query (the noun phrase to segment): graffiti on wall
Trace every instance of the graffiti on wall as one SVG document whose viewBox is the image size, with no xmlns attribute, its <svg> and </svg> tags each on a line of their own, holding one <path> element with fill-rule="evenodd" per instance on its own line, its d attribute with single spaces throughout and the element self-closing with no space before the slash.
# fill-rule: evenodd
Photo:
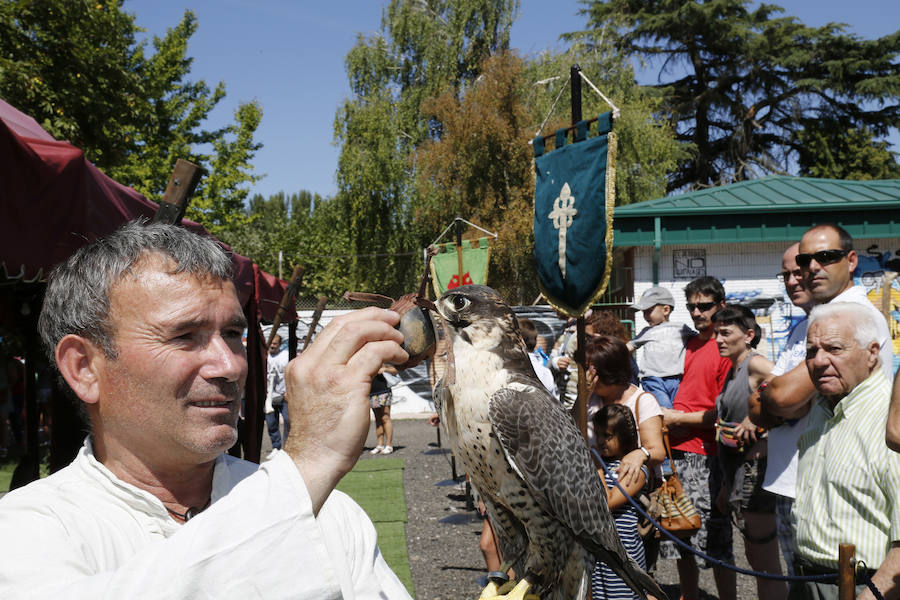
<svg viewBox="0 0 900 600">
<path fill-rule="evenodd" d="M 702 248 L 697 249 L 679 249 L 673 250 L 673 271 L 674 279 L 679 280 L 691 280 L 706 275 L 706 250 Z"/>
<path fill-rule="evenodd" d="M 854 275 L 854 283 L 861 286 L 866 290 L 867 296 L 875 308 L 889 316 L 888 321 L 895 358 L 900 354 L 900 280 L 898 280 L 898 271 L 900 271 L 900 254 L 890 252 L 879 252 L 878 247 L 873 245 L 868 248 L 865 254 L 859 253 L 859 263 Z"/>
</svg>

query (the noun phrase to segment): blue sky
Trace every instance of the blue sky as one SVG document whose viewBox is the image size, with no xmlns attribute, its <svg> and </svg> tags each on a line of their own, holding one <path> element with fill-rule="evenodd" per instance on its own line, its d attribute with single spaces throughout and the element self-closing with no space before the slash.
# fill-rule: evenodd
<svg viewBox="0 0 900 600">
<path fill-rule="evenodd" d="M 325 195 L 334 195 L 338 149 L 333 142 L 333 123 L 336 110 L 349 91 L 343 60 L 358 35 L 378 32 L 384 0 L 333 0 L 319 3 L 302 0 L 125 0 L 125 9 L 136 14 L 137 24 L 147 30 L 147 35 L 162 35 L 168 27 L 176 25 L 187 8 L 196 12 L 199 26 L 189 45 L 188 54 L 193 57 L 192 79 L 205 79 L 210 86 L 224 80 L 228 95 L 211 116 L 210 128 L 229 122 L 238 102 L 256 99 L 265 111 L 255 139 L 263 144 L 254 161 L 257 173 L 266 175 L 251 190 L 267 196 L 282 190 L 289 193 L 305 189 Z M 848 23 L 850 31 L 866 38 L 880 37 L 900 28 L 900 3 L 895 0 L 785 0 L 777 3 L 806 24 L 816 26 L 831 22 Z M 511 32 L 511 46 L 527 57 L 546 49 L 562 49 L 557 37 L 562 33 L 584 28 L 585 18 L 576 15 L 581 5 L 577 0 L 522 0 L 519 17 Z M 895 151 L 900 140 L 895 133 L 891 140 Z"/>
</svg>

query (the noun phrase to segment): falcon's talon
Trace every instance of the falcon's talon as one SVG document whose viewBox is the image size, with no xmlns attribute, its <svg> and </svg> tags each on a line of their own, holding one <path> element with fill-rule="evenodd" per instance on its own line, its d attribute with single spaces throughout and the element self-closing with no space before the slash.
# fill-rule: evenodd
<svg viewBox="0 0 900 600">
<path fill-rule="evenodd" d="M 517 583 L 514 579 L 501 585 L 498 591 L 501 598 L 506 598 L 509 593 L 516 587 Z"/>
</svg>

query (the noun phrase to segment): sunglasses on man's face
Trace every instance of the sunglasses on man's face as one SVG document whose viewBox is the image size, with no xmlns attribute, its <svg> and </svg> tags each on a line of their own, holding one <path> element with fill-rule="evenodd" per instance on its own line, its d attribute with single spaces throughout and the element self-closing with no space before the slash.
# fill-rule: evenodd
<svg viewBox="0 0 900 600">
<path fill-rule="evenodd" d="M 819 265 L 824 266 L 838 262 L 847 256 L 848 252 L 840 249 L 829 249 L 807 254 L 803 253 L 796 256 L 795 260 L 798 266 L 802 268 L 808 268 L 814 258 Z"/>
<path fill-rule="evenodd" d="M 777 274 L 776 277 L 777 280 L 782 283 L 789 281 L 792 277 L 798 281 L 802 280 L 802 275 L 801 270 L 797 269 L 792 271 L 783 271 Z"/>
<path fill-rule="evenodd" d="M 702 313 L 710 310 L 718 304 L 715 302 L 702 302 L 700 303 L 687 303 L 686 306 L 689 312 L 693 312 L 695 309 L 699 309 Z"/>
</svg>

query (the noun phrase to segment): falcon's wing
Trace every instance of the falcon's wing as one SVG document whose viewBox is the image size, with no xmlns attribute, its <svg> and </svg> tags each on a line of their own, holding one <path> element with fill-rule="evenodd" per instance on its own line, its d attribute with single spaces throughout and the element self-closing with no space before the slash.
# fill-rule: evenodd
<svg viewBox="0 0 900 600">
<path fill-rule="evenodd" d="M 645 590 L 657 597 L 666 597 L 661 589 L 637 564 L 627 553 L 616 531 L 614 522 L 608 508 L 605 488 L 591 461 L 586 445 L 569 413 L 541 386 L 522 377 L 510 387 L 502 388 L 492 395 L 489 404 L 489 418 L 507 458 L 513 467 L 525 481 L 542 507 L 573 532 L 580 543 L 599 560 L 603 561 L 641 597 L 645 598 Z"/>
<path fill-rule="evenodd" d="M 500 389 L 492 395 L 489 405 L 489 418 L 508 460 L 532 490 L 542 507 L 572 530 L 578 538 L 594 538 L 607 548 L 615 548 L 621 545 L 608 509 L 606 491 L 592 464 L 584 441 L 570 416 L 558 401 L 554 400 L 546 390 L 530 383 Z"/>
</svg>

